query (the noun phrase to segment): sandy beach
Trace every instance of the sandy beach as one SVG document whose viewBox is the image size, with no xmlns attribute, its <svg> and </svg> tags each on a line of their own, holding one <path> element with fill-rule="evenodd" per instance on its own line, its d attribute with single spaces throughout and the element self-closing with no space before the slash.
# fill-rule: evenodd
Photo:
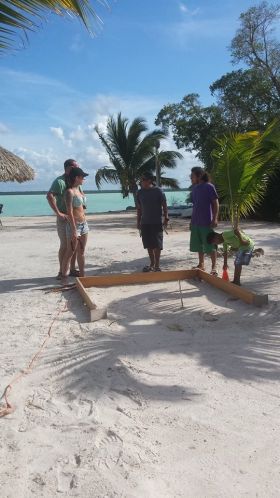
<svg viewBox="0 0 280 498">
<path fill-rule="evenodd" d="M 1 348 L 1 392 L 21 371 L 24 375 L 13 386 L 8 398 L 15 411 L 1 419 L 1 456 L 0 485 L 2 498 L 73 496 L 85 498 L 213 498 L 234 498 L 241 497 L 280 498 L 279 410 L 280 406 L 280 311 L 279 296 L 280 258 L 280 225 L 250 221 L 240 227 L 266 252 L 263 258 L 254 258 L 249 268 L 243 268 L 242 285 L 269 296 L 269 304 L 261 308 L 250 306 L 202 282 L 187 281 L 182 283 L 183 309 L 177 282 L 100 289 L 99 297 L 108 306 L 108 318 L 90 324 L 88 311 L 76 290 L 65 292 L 48 292 L 48 287 L 56 286 L 58 240 L 55 229 L 55 217 L 5 218 L 1 231 Z M 86 259 L 86 275 L 140 271 L 147 261 L 132 213 L 88 216 L 90 231 Z M 188 221 L 174 220 L 165 238 L 161 269 L 190 269 L 197 261 L 195 255 L 189 253 Z M 26 371 L 29 363 L 50 333 L 44 349 L 30 370 Z M 232 277 L 234 261 L 230 258 L 229 263 Z M 219 274 L 222 269 L 222 260 L 218 260 Z"/>
</svg>

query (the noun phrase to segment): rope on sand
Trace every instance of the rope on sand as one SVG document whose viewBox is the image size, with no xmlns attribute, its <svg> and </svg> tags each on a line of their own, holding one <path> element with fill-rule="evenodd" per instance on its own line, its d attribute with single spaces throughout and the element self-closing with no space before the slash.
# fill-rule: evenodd
<svg viewBox="0 0 280 498">
<path fill-rule="evenodd" d="M 62 307 L 57 309 L 51 322 L 49 326 L 47 334 L 38 351 L 34 354 L 29 363 L 26 369 L 20 371 L 10 383 L 6 386 L 2 395 L 0 399 L 4 399 L 5 405 L 4 407 L 0 408 L 0 418 L 12 413 L 15 411 L 15 407 L 9 402 L 8 396 L 13 386 L 17 383 L 25 376 L 31 373 L 32 370 L 36 361 L 45 347 L 47 343 L 51 336 L 53 326 L 55 322 L 58 318 L 61 313 L 68 311 L 68 307 L 67 303 Z M 70 290 L 74 288 L 74 286 L 65 288 L 62 286 L 58 289 L 62 291 L 65 290 Z M 62 299 L 61 296 L 60 303 Z"/>
</svg>

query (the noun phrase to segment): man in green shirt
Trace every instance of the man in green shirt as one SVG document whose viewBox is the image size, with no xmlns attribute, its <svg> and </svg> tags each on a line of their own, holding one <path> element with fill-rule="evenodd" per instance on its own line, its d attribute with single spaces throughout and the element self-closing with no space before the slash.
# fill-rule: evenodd
<svg viewBox="0 0 280 498">
<path fill-rule="evenodd" d="M 240 282 L 240 278 L 243 265 L 249 265 L 253 252 L 254 247 L 254 243 L 252 239 L 246 235 L 238 229 L 232 230 L 226 230 L 220 234 L 215 232 L 210 233 L 207 238 L 207 242 L 211 244 L 223 244 L 224 256 L 224 263 L 223 270 L 228 269 L 227 259 L 228 253 L 228 249 L 230 248 L 237 251 L 234 264 L 235 264 L 234 278 L 232 282 L 237 285 L 241 285 Z"/>
<path fill-rule="evenodd" d="M 61 266 L 67 247 L 66 228 L 67 220 L 66 207 L 64 195 L 66 188 L 66 178 L 73 167 L 79 167 L 78 163 L 73 159 L 67 159 L 64 164 L 64 174 L 56 178 L 53 182 L 46 197 L 50 206 L 58 218 L 56 222 L 57 227 L 57 231 L 60 241 L 60 246 L 58 254 L 59 264 L 59 272 L 56 279 L 62 279 L 62 270 Z M 79 272 L 75 268 L 76 254 L 75 252 L 71 260 L 70 269 L 70 276 L 79 276 Z"/>
</svg>

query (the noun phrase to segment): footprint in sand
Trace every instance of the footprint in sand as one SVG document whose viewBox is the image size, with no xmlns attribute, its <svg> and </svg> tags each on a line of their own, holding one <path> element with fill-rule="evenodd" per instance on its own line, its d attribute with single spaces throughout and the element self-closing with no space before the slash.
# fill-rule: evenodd
<svg viewBox="0 0 280 498">
<path fill-rule="evenodd" d="M 117 433 L 111 429 L 108 429 L 105 433 L 105 435 L 103 430 L 103 437 L 97 436 L 95 441 L 95 445 L 98 450 L 98 456 L 97 460 L 98 464 L 98 467 L 105 467 L 109 469 L 116 465 L 120 465 L 122 460 L 123 450 L 122 452 L 123 445 L 123 441 L 121 437 Z"/>
</svg>

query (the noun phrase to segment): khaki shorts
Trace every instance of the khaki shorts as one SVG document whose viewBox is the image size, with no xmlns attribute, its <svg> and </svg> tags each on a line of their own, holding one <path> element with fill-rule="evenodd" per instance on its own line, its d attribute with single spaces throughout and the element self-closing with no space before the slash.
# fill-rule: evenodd
<svg viewBox="0 0 280 498">
<path fill-rule="evenodd" d="M 61 243 L 61 245 L 67 245 L 66 228 L 67 224 L 67 220 L 61 220 L 58 216 L 57 218 L 56 224 L 57 228 L 57 232 Z"/>
</svg>

